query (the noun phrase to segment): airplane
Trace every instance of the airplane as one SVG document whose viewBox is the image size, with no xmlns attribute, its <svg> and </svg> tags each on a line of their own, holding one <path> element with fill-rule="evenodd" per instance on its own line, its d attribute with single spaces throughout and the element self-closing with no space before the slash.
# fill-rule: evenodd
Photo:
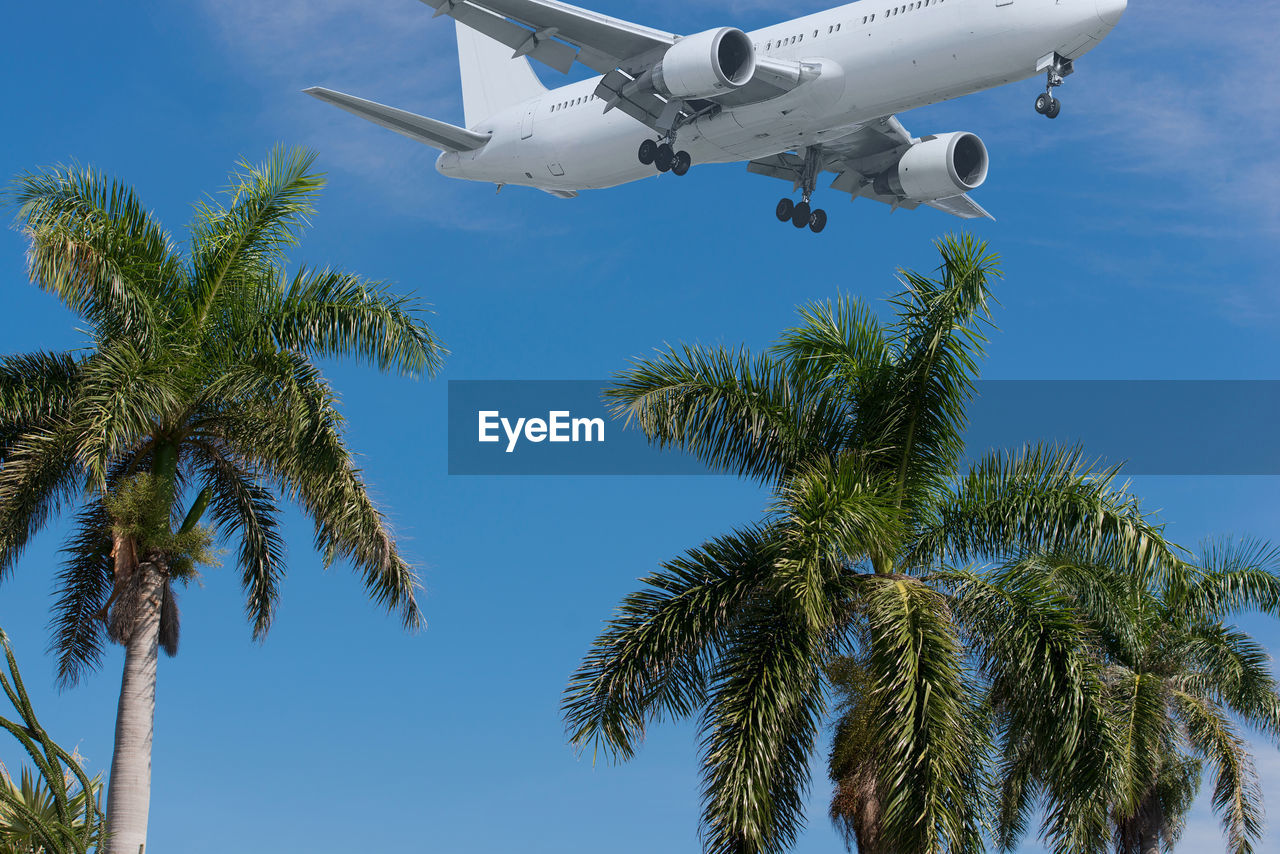
<svg viewBox="0 0 1280 854">
<path fill-rule="evenodd" d="M 834 174 L 831 189 L 909 210 L 925 205 L 964 219 L 992 216 L 968 195 L 988 177 L 987 147 L 974 132 L 950 132 L 915 137 L 899 122 L 898 113 L 1044 74 L 1046 89 L 1035 98 L 1035 112 L 1056 119 L 1062 106 L 1054 93 L 1080 58 L 1117 26 L 1128 0 L 862 0 L 751 32 L 725 26 L 681 37 L 553 0 L 420 0 L 455 21 L 466 128 L 316 86 L 304 92 L 439 150 L 436 170 L 452 178 L 533 187 L 564 199 L 667 172 L 684 176 L 693 163 L 747 162 L 748 172 L 786 180 L 801 200 L 783 197 L 774 211 L 778 220 L 817 233 L 825 229 L 828 214 L 811 201 L 823 174 Z M 549 90 L 532 70 L 530 58 L 565 74 L 578 62 L 600 75 Z"/>
</svg>

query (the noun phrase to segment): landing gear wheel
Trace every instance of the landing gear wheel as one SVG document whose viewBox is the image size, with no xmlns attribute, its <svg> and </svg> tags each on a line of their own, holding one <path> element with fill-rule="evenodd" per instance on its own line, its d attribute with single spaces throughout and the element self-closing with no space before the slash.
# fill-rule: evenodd
<svg viewBox="0 0 1280 854">
<path fill-rule="evenodd" d="M 682 150 L 675 153 L 671 168 L 671 171 L 678 176 L 682 176 L 686 174 L 691 166 L 691 156 L 685 151 Z"/>
<path fill-rule="evenodd" d="M 1050 98 L 1050 101 L 1044 112 L 1044 113 L 1048 118 L 1053 119 L 1057 117 L 1061 110 L 1061 102 L 1056 98 Z"/>
<path fill-rule="evenodd" d="M 787 222 L 791 220 L 793 211 L 795 206 L 791 199 L 787 198 L 782 198 L 778 203 L 775 211 L 777 219 L 781 222 Z"/>
<path fill-rule="evenodd" d="M 820 233 L 826 227 L 827 221 L 827 215 L 824 209 L 814 209 L 810 215 L 808 226 L 813 233 Z"/>
<path fill-rule="evenodd" d="M 1035 102 L 1035 109 L 1038 114 L 1046 114 L 1051 102 L 1055 99 L 1047 92 L 1039 94 Z"/>
<path fill-rule="evenodd" d="M 803 201 L 794 206 L 791 219 L 794 227 L 801 229 L 805 227 L 809 224 L 811 212 L 809 202 Z"/>
<path fill-rule="evenodd" d="M 640 145 L 638 153 L 639 162 L 645 165 L 651 165 L 654 163 L 658 147 L 657 143 L 651 139 L 645 139 Z"/>
<path fill-rule="evenodd" d="M 655 157 L 655 164 L 658 170 L 665 173 L 671 169 L 675 155 L 670 145 L 664 143 L 657 146 Z"/>
</svg>

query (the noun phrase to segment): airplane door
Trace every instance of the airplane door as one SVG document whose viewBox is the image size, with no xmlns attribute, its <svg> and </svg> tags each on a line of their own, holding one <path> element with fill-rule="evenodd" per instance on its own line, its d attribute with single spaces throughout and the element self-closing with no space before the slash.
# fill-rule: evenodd
<svg viewBox="0 0 1280 854">
<path fill-rule="evenodd" d="M 521 140 L 528 139 L 533 136 L 535 115 L 540 101 L 535 101 L 528 109 L 525 114 L 521 123 Z"/>
</svg>

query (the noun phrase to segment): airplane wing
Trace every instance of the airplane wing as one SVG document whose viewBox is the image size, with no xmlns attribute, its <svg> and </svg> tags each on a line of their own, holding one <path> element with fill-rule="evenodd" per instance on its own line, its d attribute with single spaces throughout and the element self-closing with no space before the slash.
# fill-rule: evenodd
<svg viewBox="0 0 1280 854">
<path fill-rule="evenodd" d="M 966 194 L 925 202 L 877 193 L 875 189 L 875 177 L 893 167 L 911 145 L 920 141 L 912 136 L 895 116 L 890 115 L 854 128 L 847 134 L 822 145 L 821 170 L 837 174 L 830 187 L 850 194 L 852 199 L 863 197 L 899 208 L 914 209 L 923 204 L 964 219 L 981 218 L 995 219 Z M 805 160 L 797 154 L 786 152 L 749 162 L 749 172 L 791 181 L 794 189 L 800 188 Z"/>
<path fill-rule="evenodd" d="M 472 132 L 466 129 L 322 87 L 312 87 L 302 91 L 307 94 L 334 105 L 374 123 L 415 140 L 445 151 L 459 152 L 476 150 L 488 143 L 490 136 Z"/>
<path fill-rule="evenodd" d="M 563 72 L 567 72 L 576 59 L 599 73 L 607 73 L 631 60 L 653 52 L 659 55 L 676 41 L 675 35 L 614 18 L 554 0 L 421 0 L 427 5 L 511 47 L 517 56 L 527 55 Z"/>
<path fill-rule="evenodd" d="M 514 56 L 528 56 L 562 72 L 567 72 L 576 60 L 605 76 L 595 93 L 605 102 L 605 111 L 618 108 L 651 127 L 664 131 L 704 110 L 720 106 L 737 106 L 775 97 L 816 76 L 818 66 L 757 56 L 755 75 L 741 87 L 699 102 L 669 98 L 656 91 L 646 74 L 681 37 L 553 0 L 420 0 L 441 15 L 447 15 L 512 48 Z"/>
</svg>

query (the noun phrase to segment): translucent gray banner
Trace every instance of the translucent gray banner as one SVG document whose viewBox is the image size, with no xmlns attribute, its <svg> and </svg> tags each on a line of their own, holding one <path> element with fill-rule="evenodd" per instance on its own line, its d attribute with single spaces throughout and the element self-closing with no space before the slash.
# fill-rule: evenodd
<svg viewBox="0 0 1280 854">
<path fill-rule="evenodd" d="M 1081 445 L 1087 457 L 1109 464 L 1122 464 L 1125 475 L 1280 475 L 1280 442 L 1275 441 L 1280 420 L 1280 381 L 1012 381 L 980 381 L 968 414 L 967 451 L 972 460 L 992 450 L 1013 450 L 1030 443 Z M 636 428 L 628 428 L 602 397 L 609 381 L 449 381 L 448 468 L 450 475 L 683 475 L 714 473 L 682 452 L 656 449 Z"/>
</svg>

